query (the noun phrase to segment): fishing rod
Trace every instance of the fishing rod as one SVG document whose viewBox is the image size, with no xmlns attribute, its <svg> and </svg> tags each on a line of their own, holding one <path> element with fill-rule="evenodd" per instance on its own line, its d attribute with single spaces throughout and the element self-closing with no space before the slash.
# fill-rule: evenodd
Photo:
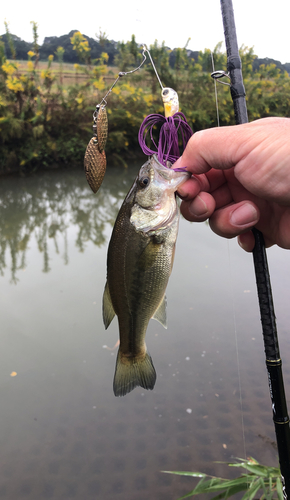
<svg viewBox="0 0 290 500">
<path fill-rule="evenodd" d="M 252 229 L 255 239 L 255 246 L 253 252 L 253 256 L 263 335 L 269 386 L 278 451 L 282 482 L 284 499 L 290 499 L 290 435 L 289 420 L 283 380 L 282 365 L 279 349 L 278 338 L 268 265 L 263 234 L 255 228 Z M 243 82 L 241 60 L 239 55 L 232 0 L 220 0 L 227 53 L 227 69 L 228 73 L 223 75 L 230 77 L 230 90 L 234 108 L 236 125 L 246 123 L 248 119 L 245 95 L 245 90 Z M 219 79 L 222 75 L 212 75 Z"/>
</svg>

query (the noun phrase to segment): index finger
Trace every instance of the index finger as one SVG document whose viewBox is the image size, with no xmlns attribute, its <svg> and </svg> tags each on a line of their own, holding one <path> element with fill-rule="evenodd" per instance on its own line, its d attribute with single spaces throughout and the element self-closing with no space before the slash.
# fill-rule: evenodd
<svg viewBox="0 0 290 500">
<path fill-rule="evenodd" d="M 204 173 L 212 168 L 224 170 L 234 167 L 248 156 L 258 145 L 271 139 L 267 125 L 272 128 L 274 124 L 277 131 L 284 123 L 281 118 L 267 118 L 240 125 L 231 126 L 207 129 L 197 132 L 190 138 L 182 156 L 177 161 L 174 167 L 185 168 L 194 174 Z"/>
</svg>

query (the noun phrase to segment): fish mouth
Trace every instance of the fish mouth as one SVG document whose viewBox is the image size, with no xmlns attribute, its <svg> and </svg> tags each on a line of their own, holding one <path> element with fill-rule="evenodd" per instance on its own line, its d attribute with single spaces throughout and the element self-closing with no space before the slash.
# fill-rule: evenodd
<svg viewBox="0 0 290 500">
<path fill-rule="evenodd" d="M 166 181 L 172 191 L 176 191 L 180 185 L 190 178 L 191 174 L 185 171 L 176 171 L 170 167 L 164 167 L 158 160 L 157 155 L 154 154 L 152 157 L 153 161 L 153 167 L 156 174 Z"/>
<path fill-rule="evenodd" d="M 149 234 L 167 228 L 173 224 L 178 216 L 179 212 L 175 193 L 179 186 L 185 182 L 189 178 L 191 174 L 187 172 L 177 172 L 170 168 L 162 165 L 158 160 L 157 156 L 155 154 L 143 165 L 141 178 L 146 171 L 146 176 L 150 176 L 152 182 L 146 187 L 143 193 L 152 186 L 152 192 L 149 191 L 148 200 L 135 198 L 135 202 L 131 209 L 130 221 L 136 231 L 140 231 Z M 136 197 L 139 195 L 137 191 Z"/>
</svg>

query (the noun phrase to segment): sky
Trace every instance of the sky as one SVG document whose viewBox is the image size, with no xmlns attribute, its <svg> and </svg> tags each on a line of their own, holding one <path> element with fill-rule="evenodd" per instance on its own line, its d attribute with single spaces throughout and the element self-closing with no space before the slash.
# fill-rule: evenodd
<svg viewBox="0 0 290 500">
<path fill-rule="evenodd" d="M 134 33 L 137 43 L 144 43 L 149 46 L 155 39 L 171 48 L 184 47 L 190 37 L 188 48 L 194 51 L 207 48 L 213 50 L 217 43 L 224 40 L 221 12 L 219 0 L 183 0 L 179 2 L 152 0 L 141 1 L 131 0 L 88 0 L 83 3 L 54 0 L 45 3 L 38 0 L 14 0 L 10 2 L 3 0 L 1 7 L 2 28 L 0 27 L 1 35 L 5 32 L 4 20 L 8 22 L 10 32 L 28 42 L 32 41 L 32 28 L 30 22 L 35 21 L 38 25 L 39 41 L 41 45 L 45 36 L 60 36 L 74 30 L 79 30 L 85 35 L 95 38 L 95 33 L 105 32 L 109 40 L 128 41 Z M 289 22 L 290 16 L 290 0 L 276 0 L 268 3 L 263 0 L 233 0 L 238 43 L 239 47 L 243 45 L 254 48 L 255 54 L 261 58 L 267 57 L 279 60 L 283 63 L 290 62 Z"/>
</svg>

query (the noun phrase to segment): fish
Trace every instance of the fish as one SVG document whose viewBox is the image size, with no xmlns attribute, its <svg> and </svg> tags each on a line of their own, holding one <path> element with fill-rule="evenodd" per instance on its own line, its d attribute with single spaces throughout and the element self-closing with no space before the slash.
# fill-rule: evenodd
<svg viewBox="0 0 290 500">
<path fill-rule="evenodd" d="M 103 319 L 106 330 L 116 314 L 118 318 L 120 341 L 116 364 L 113 386 L 114 396 L 124 396 L 136 387 L 153 390 L 156 380 L 156 373 L 151 357 L 146 348 L 145 335 L 150 318 L 155 319 L 167 328 L 165 291 L 172 269 L 179 222 L 179 208 L 176 201 L 175 191 L 191 175 L 187 172 L 178 172 L 162 165 L 154 154 L 141 168 L 119 211 L 113 230 L 108 249 L 107 262 L 107 278 L 103 298 Z"/>
<path fill-rule="evenodd" d="M 99 189 L 103 181 L 106 169 L 106 156 L 104 148 L 105 148 L 108 132 L 108 123 L 107 114 L 105 106 L 99 106 L 96 113 L 97 113 L 95 117 L 94 115 L 95 123 L 93 127 L 95 131 L 95 136 L 91 138 L 87 146 L 84 159 L 84 167 L 87 181 L 93 192 L 96 193 Z"/>
<path fill-rule="evenodd" d="M 163 88 L 161 94 L 164 106 L 165 117 L 167 118 L 171 116 L 172 116 L 179 111 L 179 101 L 177 92 L 173 89 L 168 87 L 164 87 L 166 88 Z"/>
</svg>

